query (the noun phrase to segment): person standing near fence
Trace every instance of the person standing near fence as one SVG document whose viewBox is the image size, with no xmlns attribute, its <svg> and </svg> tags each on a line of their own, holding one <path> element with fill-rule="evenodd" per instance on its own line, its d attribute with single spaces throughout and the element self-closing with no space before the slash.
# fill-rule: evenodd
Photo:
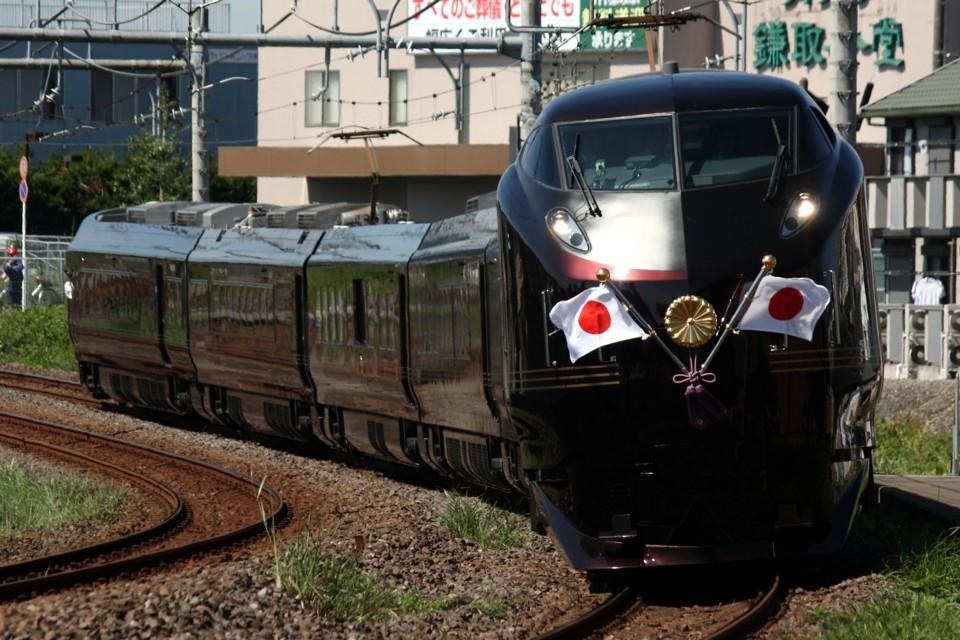
<svg viewBox="0 0 960 640">
<path fill-rule="evenodd" d="M 11 307 L 19 307 L 21 302 L 22 290 L 24 274 L 24 267 L 23 262 L 18 255 L 17 247 L 11 245 L 7 249 L 7 255 L 8 259 L 3 268 L 3 276 L 7 283 L 6 293 L 8 297 L 8 301 Z"/>
</svg>

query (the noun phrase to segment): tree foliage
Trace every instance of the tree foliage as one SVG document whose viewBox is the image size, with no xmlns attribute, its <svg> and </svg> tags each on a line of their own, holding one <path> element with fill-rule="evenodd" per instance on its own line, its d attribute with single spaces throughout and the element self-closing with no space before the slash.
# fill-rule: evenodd
<svg viewBox="0 0 960 640">
<path fill-rule="evenodd" d="M 174 137 L 157 138 L 145 133 L 129 138 L 126 155 L 119 158 L 101 151 L 89 151 L 66 158 L 58 154 L 51 154 L 48 159 L 31 163 L 28 179 L 30 192 L 28 202 L 28 233 L 42 235 L 72 235 L 85 216 L 95 211 L 131 205 L 153 200 L 189 200 L 191 193 L 191 175 L 187 160 L 171 141 Z M 19 231 L 21 227 L 21 204 L 17 196 L 19 180 L 18 161 L 23 149 L 0 148 L 0 183 L 7 185 L 6 197 L 0 197 L 0 231 Z M 256 180 L 252 178 L 219 177 L 213 164 L 211 168 L 210 201 L 231 202 L 252 202 L 256 200 Z"/>
<path fill-rule="evenodd" d="M 119 206 L 128 205 L 155 200 L 168 201 L 189 199 L 190 193 L 190 175 L 185 159 L 176 152 L 176 146 L 168 139 L 158 138 L 145 133 L 131 137 L 128 141 L 128 152 L 116 175 L 116 194 L 123 199 L 116 204 Z"/>
</svg>

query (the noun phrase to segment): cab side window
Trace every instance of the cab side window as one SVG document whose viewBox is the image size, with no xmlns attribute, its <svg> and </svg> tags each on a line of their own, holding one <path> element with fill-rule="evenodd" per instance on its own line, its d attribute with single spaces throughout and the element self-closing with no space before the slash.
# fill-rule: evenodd
<svg viewBox="0 0 960 640">
<path fill-rule="evenodd" d="M 524 145 L 520 158 L 520 165 L 523 170 L 537 181 L 550 187 L 559 188 L 559 180 L 556 157 L 551 129 L 547 127 L 541 127 L 534 130 Z"/>
</svg>

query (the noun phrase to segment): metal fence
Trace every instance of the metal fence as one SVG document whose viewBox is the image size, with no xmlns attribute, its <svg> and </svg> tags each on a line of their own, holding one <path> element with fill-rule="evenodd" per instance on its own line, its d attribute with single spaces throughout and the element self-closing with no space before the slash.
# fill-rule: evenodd
<svg viewBox="0 0 960 640">
<path fill-rule="evenodd" d="M 27 235 L 26 252 L 20 251 L 24 259 L 25 271 L 24 289 L 27 293 L 27 305 L 44 304 L 55 304 L 64 300 L 65 265 L 65 253 L 72 238 L 67 236 L 33 236 Z M 0 251 L 11 245 L 21 246 L 19 234 L 0 234 Z M 7 304 L 7 297 L 3 294 L 1 304 Z"/>
<path fill-rule="evenodd" d="M 28 304 L 49 304 L 63 301 L 65 258 L 66 250 L 72 238 L 63 236 L 32 236 L 28 235 L 25 254 L 25 284 L 28 294 Z"/>
</svg>

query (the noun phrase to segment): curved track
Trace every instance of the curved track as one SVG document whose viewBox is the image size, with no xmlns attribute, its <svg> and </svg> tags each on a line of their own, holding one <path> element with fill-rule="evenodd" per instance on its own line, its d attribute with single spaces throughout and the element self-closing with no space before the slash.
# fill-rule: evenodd
<svg viewBox="0 0 960 640">
<path fill-rule="evenodd" d="M 642 615 L 643 608 L 640 592 L 636 588 L 629 586 L 613 594 L 599 605 L 576 619 L 537 637 L 536 640 L 561 640 L 576 639 L 594 636 L 603 637 L 610 636 L 615 630 L 628 622 L 633 616 Z M 702 636 L 703 640 L 728 640 L 745 637 L 747 633 L 759 628 L 770 615 L 770 611 L 778 602 L 781 595 L 781 582 L 779 576 L 775 576 L 769 587 L 756 598 L 748 609 L 718 629 Z"/>
<path fill-rule="evenodd" d="M 275 491 L 256 480 L 204 462 L 114 438 L 0 411 L 0 442 L 48 457 L 52 456 L 135 484 L 166 505 L 164 515 L 155 522 L 130 535 L 20 563 L 0 566 L 0 599 L 8 599 L 31 593 L 115 575 L 155 565 L 160 562 L 184 558 L 198 551 L 213 549 L 263 531 L 263 521 L 258 500 L 262 502 L 267 519 L 275 523 L 285 515 L 286 505 Z"/>
<path fill-rule="evenodd" d="M 7 388 L 85 404 L 99 406 L 101 401 L 93 398 L 84 386 L 78 382 L 62 378 L 28 372 L 4 369 L 0 369 L 0 385 Z"/>
<path fill-rule="evenodd" d="M 618 618 L 634 607 L 639 602 L 639 593 L 631 587 L 625 587 L 620 591 L 614 593 L 596 607 L 570 622 L 539 636 L 534 640 L 573 640 L 585 637 L 611 624 Z"/>
<path fill-rule="evenodd" d="M 781 580 L 779 576 L 774 576 L 770 586 L 755 601 L 749 609 L 719 629 L 704 637 L 704 640 L 726 640 L 743 637 L 749 632 L 757 628 L 770 615 L 771 609 L 775 607 L 782 595 L 781 586 Z"/>
</svg>

